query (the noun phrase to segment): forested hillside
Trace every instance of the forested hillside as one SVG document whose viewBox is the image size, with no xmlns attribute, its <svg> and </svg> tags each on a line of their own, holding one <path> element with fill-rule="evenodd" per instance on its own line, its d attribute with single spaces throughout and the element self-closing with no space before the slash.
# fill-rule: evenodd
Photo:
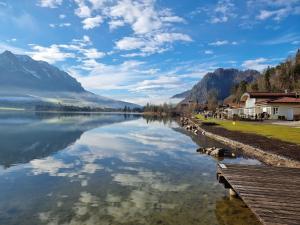
<svg viewBox="0 0 300 225">
<path fill-rule="evenodd" d="M 227 102 L 230 101 L 237 102 L 240 98 L 243 93 L 249 91 L 272 92 L 282 92 L 286 90 L 291 92 L 296 91 L 300 91 L 300 50 L 298 50 L 295 56 L 287 58 L 285 61 L 274 67 L 269 67 L 264 71 L 262 76 L 258 77 L 255 81 L 252 82 L 242 81 L 234 86 L 231 92 L 233 94 L 227 98 Z"/>
</svg>

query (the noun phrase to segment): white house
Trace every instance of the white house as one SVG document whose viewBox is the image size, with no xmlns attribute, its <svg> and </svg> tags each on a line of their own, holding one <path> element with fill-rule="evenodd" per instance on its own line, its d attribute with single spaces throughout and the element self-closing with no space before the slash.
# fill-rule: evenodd
<svg viewBox="0 0 300 225">
<path fill-rule="evenodd" d="M 300 99 L 298 94 L 294 93 L 278 93 L 256 92 L 249 92 L 242 95 L 241 101 L 245 103 L 243 110 L 244 116 L 252 118 L 259 117 L 262 115 L 266 116 L 267 115 L 269 119 L 274 119 L 293 120 L 300 119 Z"/>
<path fill-rule="evenodd" d="M 227 118 L 230 119 L 234 119 L 235 116 L 241 116 L 243 113 L 243 105 L 239 104 L 231 103 L 229 103 L 227 108 L 224 109 L 225 115 L 227 115 Z"/>
</svg>

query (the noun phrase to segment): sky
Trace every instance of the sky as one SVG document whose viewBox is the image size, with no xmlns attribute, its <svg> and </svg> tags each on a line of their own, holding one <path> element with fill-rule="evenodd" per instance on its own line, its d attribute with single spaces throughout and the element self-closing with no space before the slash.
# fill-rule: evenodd
<svg viewBox="0 0 300 225">
<path fill-rule="evenodd" d="M 219 68 L 257 69 L 261 71 L 268 66 L 275 65 L 294 54 L 300 46 L 300 0 L 163 0 L 5 0 L 0 0 L 0 51 L 9 50 L 16 54 L 26 54 L 37 60 L 44 60 L 64 70 L 74 77 L 88 90 L 100 95 L 141 104 L 152 103 L 157 104 L 170 101 L 169 97 L 191 88 L 195 84 L 207 73 Z"/>
</svg>

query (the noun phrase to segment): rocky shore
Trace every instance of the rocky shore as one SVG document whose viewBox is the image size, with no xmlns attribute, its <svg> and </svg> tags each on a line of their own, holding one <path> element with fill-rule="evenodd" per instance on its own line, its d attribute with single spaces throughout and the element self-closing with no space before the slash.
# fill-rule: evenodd
<svg viewBox="0 0 300 225">
<path fill-rule="evenodd" d="M 245 153 L 254 157 L 268 165 L 285 167 L 300 168 L 300 161 L 298 158 L 299 151 L 295 151 L 291 148 L 298 148 L 298 146 L 291 144 L 271 139 L 257 135 L 246 134 L 239 132 L 232 132 L 230 133 L 226 130 L 222 128 L 211 128 L 214 127 L 219 127 L 214 125 L 208 125 L 194 118 L 181 117 L 180 122 L 181 126 L 194 135 L 204 135 L 215 140 L 220 142 L 232 148 L 241 150 Z M 265 142 L 265 145 L 257 146 L 255 142 Z M 277 147 L 272 145 L 272 143 L 278 142 Z M 271 149 L 271 145 L 274 148 L 269 150 L 268 145 Z M 248 141 L 253 137 L 252 141 Z M 216 150 L 213 154 L 217 154 Z M 289 148 L 291 150 L 289 153 Z"/>
<path fill-rule="evenodd" d="M 198 152 L 212 156 L 217 158 L 221 158 L 225 157 L 230 158 L 236 158 L 236 154 L 229 150 L 229 149 L 213 147 L 207 148 L 206 148 L 201 147 L 197 149 L 197 153 Z"/>
</svg>

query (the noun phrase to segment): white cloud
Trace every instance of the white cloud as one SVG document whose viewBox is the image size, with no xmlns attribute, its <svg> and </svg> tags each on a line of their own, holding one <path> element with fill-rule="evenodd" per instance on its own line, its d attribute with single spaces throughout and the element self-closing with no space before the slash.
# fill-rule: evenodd
<svg viewBox="0 0 300 225">
<path fill-rule="evenodd" d="M 143 52 L 139 52 L 137 53 L 132 53 L 122 54 L 121 56 L 126 58 L 139 57 L 145 57 L 149 54 Z"/>
<path fill-rule="evenodd" d="M 299 0 L 261 0 L 262 3 L 265 4 L 273 6 L 290 6 L 296 3 L 299 3 Z"/>
<path fill-rule="evenodd" d="M 86 43 L 90 43 L 90 40 L 89 36 L 85 35 L 83 37 L 83 41 Z"/>
<path fill-rule="evenodd" d="M 9 42 L 16 42 L 18 40 L 16 38 L 12 38 L 5 41 Z"/>
<path fill-rule="evenodd" d="M 161 76 L 157 78 L 149 80 L 144 80 L 135 84 L 134 87 L 131 88 L 131 91 L 140 92 L 140 91 L 151 90 L 160 90 L 173 89 L 177 88 L 181 86 L 181 82 L 180 78 L 173 76 Z"/>
<path fill-rule="evenodd" d="M 85 87 L 91 90 L 109 90 L 126 89 L 128 84 L 137 80 L 135 79 L 140 79 L 139 67 L 139 63 L 133 61 L 129 62 L 125 62 L 121 64 L 115 65 L 108 65 L 101 63 L 99 63 L 94 60 L 85 60 L 82 65 L 73 67 L 68 70 L 68 72 L 77 78 L 83 85 Z M 81 76 L 82 73 L 87 76 Z M 85 73 L 80 71 L 85 70 Z"/>
<path fill-rule="evenodd" d="M 97 16 L 95 17 L 87 18 L 82 21 L 83 25 L 84 24 L 83 28 L 87 30 L 90 29 L 92 29 L 99 26 L 103 21 L 103 20 L 101 16 Z"/>
<path fill-rule="evenodd" d="M 236 17 L 236 14 L 234 13 L 235 7 L 234 3 L 230 0 L 219 0 L 212 14 L 210 22 L 213 23 L 224 23 L 229 21 L 229 19 Z"/>
<path fill-rule="evenodd" d="M 280 9 L 272 11 L 265 10 L 261 10 L 259 15 L 256 17 L 260 20 L 265 20 L 270 18 L 274 18 L 273 19 L 278 21 L 282 19 L 288 15 L 289 11 L 289 9 L 285 8 L 281 9 Z"/>
<path fill-rule="evenodd" d="M 55 8 L 62 4 L 63 0 L 39 0 L 38 5 L 42 7 L 43 7 Z"/>
<path fill-rule="evenodd" d="M 161 17 L 162 22 L 166 22 L 177 23 L 183 23 L 186 21 L 182 18 L 177 16 L 164 16 L 166 17 Z"/>
<path fill-rule="evenodd" d="M 71 26 L 71 23 L 67 23 L 53 24 L 52 23 L 48 25 L 52 28 L 60 27 L 60 28 L 64 27 L 68 27 Z"/>
<path fill-rule="evenodd" d="M 146 41 L 141 38 L 129 37 L 124 37 L 124 38 L 116 42 L 116 47 L 121 50 L 131 50 L 138 49 L 144 47 L 146 43 L 144 42 Z"/>
<path fill-rule="evenodd" d="M 87 58 L 92 59 L 96 59 L 101 58 L 105 56 L 105 53 L 101 52 L 94 48 L 90 48 L 92 49 L 85 49 L 84 48 L 83 53 Z"/>
<path fill-rule="evenodd" d="M 19 48 L 7 43 L 4 43 L 0 42 L 0 52 L 3 52 L 7 50 L 13 52 L 15 54 L 25 54 L 23 53 L 27 51 L 26 50 L 21 48 Z"/>
<path fill-rule="evenodd" d="M 99 49 L 93 48 L 91 47 L 92 43 L 89 37 L 90 36 L 84 35 L 82 39 L 74 39 L 68 44 L 61 44 L 57 45 L 58 48 L 71 53 L 75 54 L 78 61 L 79 62 L 90 62 L 96 59 L 98 59 L 102 58 L 106 55 L 105 53 L 98 50 Z"/>
<path fill-rule="evenodd" d="M 71 26 L 71 23 L 62 23 L 58 25 L 60 26 L 58 27 L 67 27 Z"/>
<path fill-rule="evenodd" d="M 164 43 L 168 42 L 181 41 L 188 42 L 192 41 L 191 37 L 185 34 L 179 33 L 161 33 L 154 36 L 154 40 L 158 42 L 159 43 Z"/>
<path fill-rule="evenodd" d="M 36 60 L 40 60 L 45 61 L 51 64 L 55 63 L 56 62 L 63 61 L 68 58 L 73 58 L 76 56 L 72 53 L 62 52 L 59 47 L 59 46 L 54 44 L 49 47 L 45 47 L 37 45 L 32 45 L 32 49 L 33 51 L 27 53 L 32 56 L 32 58 Z"/>
<path fill-rule="evenodd" d="M 65 14 L 61 14 L 60 13 L 59 18 L 62 19 L 66 18 L 66 15 Z"/>
<path fill-rule="evenodd" d="M 91 12 L 92 13 L 90 8 L 86 5 L 84 0 L 75 0 L 75 1 L 77 4 L 78 8 L 76 10 L 75 8 L 75 13 L 78 17 L 82 18 L 86 18 L 91 16 Z"/>
<path fill-rule="evenodd" d="M 299 0 L 259 0 L 261 1 L 253 0 L 248 0 L 247 4 L 248 6 L 253 8 L 255 12 L 259 12 L 258 16 L 257 14 L 255 19 L 263 21 L 269 19 L 275 20 L 276 21 L 280 21 L 287 17 L 291 15 L 299 15 L 300 13 L 300 4 Z"/>
<path fill-rule="evenodd" d="M 125 0 L 119 0 L 116 5 L 112 6 L 109 10 L 109 16 L 123 21 L 126 23 L 131 25 L 131 27 L 136 34 L 143 34 L 148 33 L 161 28 L 162 24 L 157 13 L 154 8 L 154 1 L 148 0 L 141 1 Z"/>
<path fill-rule="evenodd" d="M 157 10 L 155 6 L 155 0 L 120 0 L 114 5 L 108 8 L 106 12 L 106 16 L 110 18 L 112 25 L 123 26 L 126 24 L 130 25 L 132 29 L 136 35 L 143 35 L 151 33 L 155 31 L 160 31 L 168 26 L 172 23 L 183 23 L 186 21 L 180 17 L 173 14 L 171 10 L 165 9 Z"/>
<path fill-rule="evenodd" d="M 217 40 L 219 41 L 212 42 L 207 45 L 213 46 L 217 46 L 230 45 L 236 45 L 240 44 L 236 41 L 221 40 Z"/>
<path fill-rule="evenodd" d="M 109 22 L 109 24 L 110 30 L 114 30 L 118 28 L 119 27 L 121 27 L 125 25 L 125 22 L 122 20 L 113 20 Z"/>
<path fill-rule="evenodd" d="M 211 55 L 215 53 L 211 50 L 205 50 L 204 53 L 208 55 Z"/>
<path fill-rule="evenodd" d="M 135 53 L 127 54 L 126 57 L 133 56 L 145 56 L 150 54 L 159 53 L 166 51 L 169 47 L 165 44 L 176 42 L 174 41 L 190 42 L 192 41 L 191 37 L 185 34 L 179 33 L 159 33 L 152 36 L 144 37 L 125 37 L 122 39 L 116 42 L 116 48 L 120 50 L 140 50 L 140 52 L 139 53 Z"/>
<path fill-rule="evenodd" d="M 256 58 L 258 59 L 248 60 L 244 61 L 242 65 L 242 67 L 243 67 L 247 69 L 252 69 L 260 71 L 262 71 L 269 66 L 271 65 L 267 63 L 269 60 L 265 58 Z"/>
<path fill-rule="evenodd" d="M 229 43 L 229 41 L 225 40 L 219 41 L 221 40 L 214 42 L 208 44 L 212 46 L 217 46 L 228 45 Z"/>
<path fill-rule="evenodd" d="M 104 2 L 105 4 L 106 0 L 87 0 L 92 4 L 92 8 L 96 10 L 99 9 L 100 9 L 104 6 Z"/>
</svg>

